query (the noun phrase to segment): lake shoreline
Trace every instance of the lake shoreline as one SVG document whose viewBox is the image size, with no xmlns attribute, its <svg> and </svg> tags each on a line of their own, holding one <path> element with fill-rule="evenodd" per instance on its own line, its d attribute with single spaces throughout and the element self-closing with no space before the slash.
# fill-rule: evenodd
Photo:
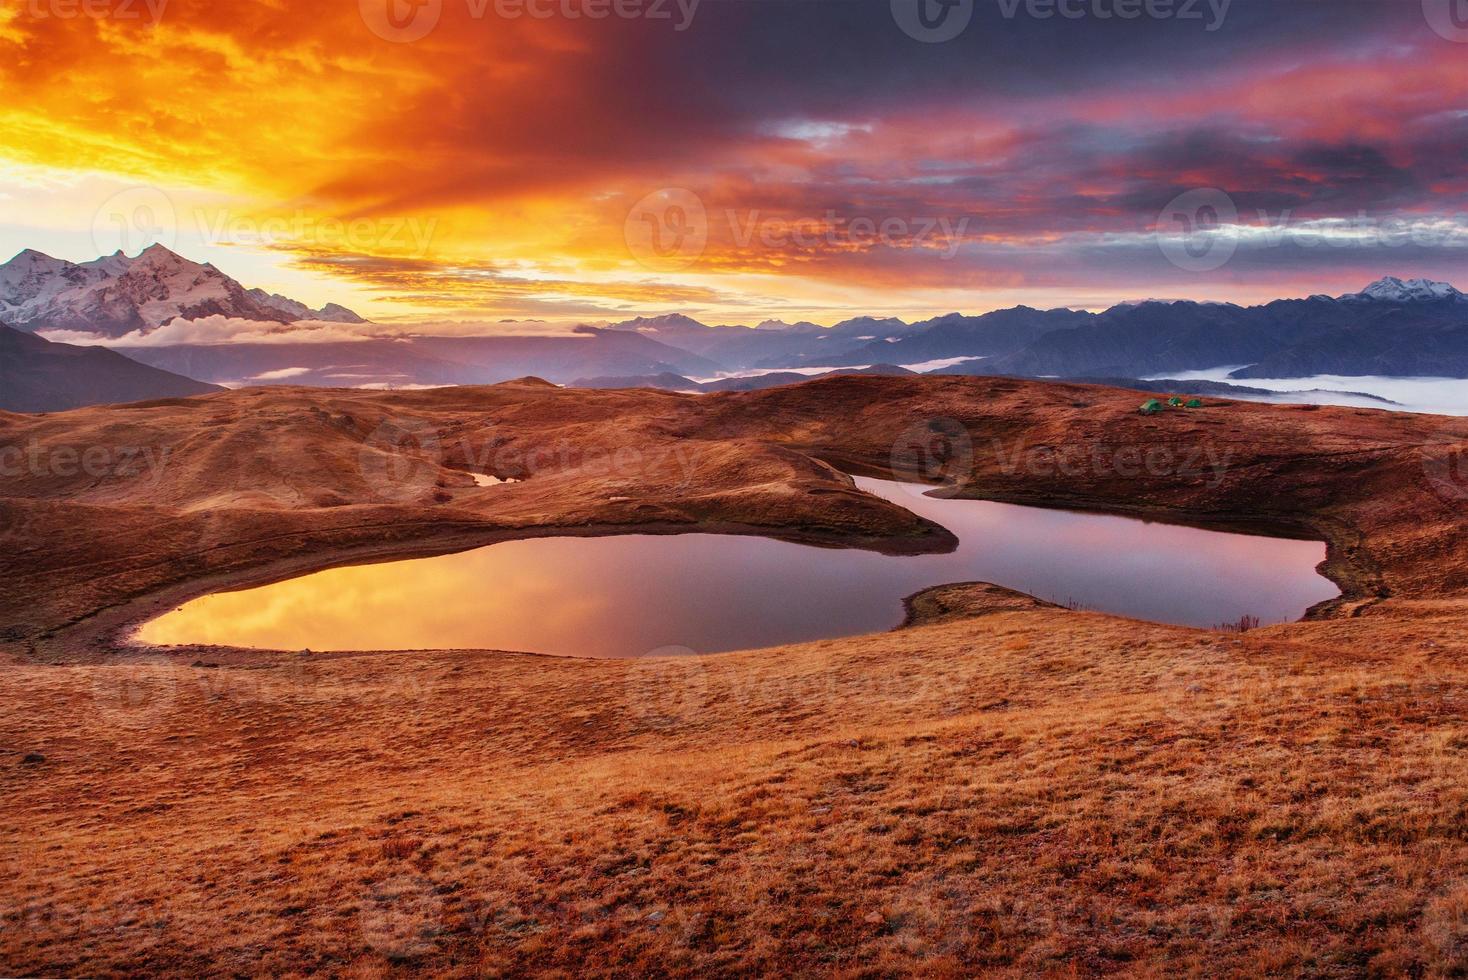
<svg viewBox="0 0 1468 980">
<path fill-rule="evenodd" d="M 1207 629 L 1250 616 L 1265 623 L 1291 622 L 1340 591 L 1318 574 L 1325 544 L 1205 530 L 1132 518 L 975 500 L 924 485 L 858 477 L 857 488 L 951 534 L 957 547 L 894 556 L 891 549 L 809 547 L 787 535 L 711 534 L 695 526 L 683 534 L 551 535 L 501 542 L 434 557 L 348 565 L 241 590 L 212 593 L 149 620 L 129 639 L 145 649 L 229 644 L 256 650 L 492 649 L 593 657 L 639 657 L 664 648 L 712 654 L 877 632 L 900 624 L 904 598 L 957 582 L 984 581 L 1064 605 L 1147 621 Z"/>
<path fill-rule="evenodd" d="M 439 555 L 502 541 L 549 536 L 695 532 L 749 534 L 808 544 L 909 553 L 954 547 L 950 535 L 933 524 L 855 490 L 847 473 L 905 480 L 907 472 L 894 472 L 892 453 L 822 440 L 795 457 L 783 446 L 773 448 L 781 471 L 804 466 L 806 471 L 771 499 L 777 506 L 775 523 L 727 519 L 743 506 L 739 497 L 725 495 L 732 506 L 687 506 L 684 489 L 666 503 L 621 492 L 598 496 L 595 482 L 578 481 L 574 472 L 487 488 L 474 487 L 466 463 L 445 460 L 465 489 L 450 489 L 452 507 L 338 508 L 301 512 L 221 512 L 221 517 L 263 518 L 269 535 L 242 536 L 201 559 L 187 556 L 139 567 L 145 586 L 114 601 L 90 602 L 83 593 L 67 597 L 74 613 L 37 623 L 39 609 L 16 607 L 16 626 L 0 649 L 16 659 L 63 662 L 114 661 L 159 654 L 131 647 L 126 635 L 160 610 L 211 592 L 241 589 L 340 565 Z M 751 437 L 779 425 L 784 403 L 810 393 L 803 411 L 839 419 L 839 404 L 821 406 L 832 395 L 933 397 L 932 416 L 962 411 L 950 396 L 988 390 L 1002 397 L 1040 397 L 1059 409 L 1077 396 L 1117 406 L 1106 413 L 1110 429 L 1183 425 L 1202 436 L 1198 423 L 1244 425 L 1365 421 L 1423 431 L 1412 442 L 1432 441 L 1438 427 L 1427 417 L 1378 412 L 1213 402 L 1214 408 L 1151 420 L 1136 418 L 1132 393 L 1088 385 L 974 378 L 838 378 L 762 392 L 676 400 L 653 392 L 583 392 L 516 384 L 418 393 L 376 393 L 263 388 L 178 402 L 182 405 L 237 401 L 247 405 L 271 397 L 342 403 L 350 415 L 373 403 L 403 403 L 399 410 L 436 412 L 434 406 L 484 398 L 545 400 L 547 418 L 554 422 L 557 403 L 625 405 L 646 397 L 649 408 L 692 420 L 707 416 L 716 425 L 736 407 L 768 404 L 774 412 L 751 427 Z M 1247 471 L 1250 482 L 1211 493 L 1187 481 L 1179 494 L 1135 493 L 1135 482 L 1093 473 L 1074 481 L 1033 478 L 1024 473 L 994 473 L 963 485 L 959 497 L 1135 518 L 1193 527 L 1327 542 L 1327 559 L 1321 571 L 1343 594 L 1308 611 L 1306 622 L 1357 610 L 1392 592 L 1361 528 L 1323 508 L 1280 512 L 1280 494 L 1294 478 L 1235 461 L 1228 478 Z M 49 430 L 106 418 L 123 408 L 83 410 L 16 422 Z M 987 425 L 1046 425 L 1047 415 L 1002 408 Z M 546 500 L 568 499 L 570 523 L 534 516 Z M 1249 442 L 1229 439 L 1230 453 L 1248 453 Z M 734 447 L 735 454 L 756 450 L 747 440 Z M 1352 454 L 1364 461 L 1375 451 L 1367 446 Z M 1309 451 L 1288 467 L 1309 466 Z M 1240 509 L 1241 496 L 1262 505 Z M 658 518 L 678 508 L 677 521 Z M 375 524 L 360 519 L 380 512 Z"/>
</svg>

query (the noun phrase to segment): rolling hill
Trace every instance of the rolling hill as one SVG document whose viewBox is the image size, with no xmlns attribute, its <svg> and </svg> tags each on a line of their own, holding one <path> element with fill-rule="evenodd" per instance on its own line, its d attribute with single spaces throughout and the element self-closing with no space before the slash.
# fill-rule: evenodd
<svg viewBox="0 0 1468 980">
<path fill-rule="evenodd" d="M 52 412 L 93 405 L 195 395 L 224 390 L 222 388 L 140 363 L 108 349 L 54 343 L 0 324 L 0 409 L 13 412 Z"/>
</svg>

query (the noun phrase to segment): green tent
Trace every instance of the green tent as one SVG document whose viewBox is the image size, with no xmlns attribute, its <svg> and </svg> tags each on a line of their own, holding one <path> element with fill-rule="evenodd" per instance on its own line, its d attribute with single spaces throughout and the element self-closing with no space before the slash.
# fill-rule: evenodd
<svg viewBox="0 0 1468 980">
<path fill-rule="evenodd" d="M 1183 399 L 1177 396 L 1173 396 L 1168 400 L 1168 404 L 1172 407 L 1183 407 L 1184 403 Z"/>
<path fill-rule="evenodd" d="M 1145 401 L 1140 408 L 1140 413 L 1146 415 L 1156 414 L 1164 411 L 1162 404 L 1156 398 Z"/>
<path fill-rule="evenodd" d="M 1187 401 L 1186 406 L 1187 408 L 1194 409 L 1203 407 L 1203 402 L 1197 398 L 1193 398 Z"/>
</svg>

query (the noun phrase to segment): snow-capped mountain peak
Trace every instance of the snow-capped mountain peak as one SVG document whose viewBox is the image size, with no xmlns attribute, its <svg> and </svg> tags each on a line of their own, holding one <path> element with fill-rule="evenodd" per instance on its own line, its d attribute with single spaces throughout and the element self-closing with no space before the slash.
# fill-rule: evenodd
<svg viewBox="0 0 1468 980">
<path fill-rule="evenodd" d="M 33 249 L 27 248 L 18 253 L 11 263 L 36 265 L 37 264 L 61 265 L 65 262 Z"/>
<path fill-rule="evenodd" d="M 249 289 L 247 295 L 262 305 L 279 311 L 285 314 L 292 320 L 302 321 L 306 320 L 348 323 L 363 323 L 367 322 L 351 310 L 334 303 L 328 303 L 320 309 L 314 310 L 303 303 L 278 294 L 268 293 L 261 289 Z"/>
<path fill-rule="evenodd" d="M 117 337 L 136 332 L 147 333 L 176 319 L 193 320 L 213 316 L 278 323 L 323 319 L 346 323 L 367 322 L 350 311 L 333 303 L 318 311 L 284 297 L 246 288 L 210 264 L 194 262 L 157 243 L 131 258 L 120 251 L 85 263 L 73 263 L 27 249 L 0 267 L 0 319 L 24 330 L 68 330 Z"/>
<path fill-rule="evenodd" d="M 67 262 L 31 249 L 26 249 L 0 268 L 0 314 L 22 304 L 48 299 L 73 287 L 88 277 L 87 273 Z"/>
<path fill-rule="evenodd" d="M 119 276 L 126 272 L 133 262 L 121 249 L 110 255 L 79 264 L 81 268 L 97 270 L 108 276 Z"/>
<path fill-rule="evenodd" d="M 143 264 L 161 267 L 178 267 L 186 265 L 199 265 L 184 258 L 160 243 L 156 243 L 145 248 L 132 262 L 134 266 Z"/>
<path fill-rule="evenodd" d="M 1468 301 L 1468 297 L 1449 283 L 1417 278 L 1406 280 L 1389 276 L 1372 283 L 1361 292 L 1339 297 L 1343 300 L 1370 300 L 1399 303 L 1433 301 L 1448 299 Z"/>
</svg>

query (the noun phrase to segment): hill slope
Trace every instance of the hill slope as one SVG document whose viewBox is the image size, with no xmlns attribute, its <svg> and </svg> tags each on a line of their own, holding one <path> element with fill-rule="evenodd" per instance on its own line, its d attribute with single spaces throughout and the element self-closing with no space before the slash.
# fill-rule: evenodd
<svg viewBox="0 0 1468 980">
<path fill-rule="evenodd" d="M 986 378 L 838 377 L 764 391 L 692 398 L 654 391 L 569 391 L 534 383 L 395 393 L 278 388 L 37 418 L 0 415 L 3 439 L 57 450 L 116 438 L 170 452 L 167 466 L 99 479 L 54 473 L 0 475 L 0 661 L 0 791 L 9 805 L 0 965 L 8 975 L 660 976 L 1459 975 L 1468 941 L 1463 746 L 1468 745 L 1467 421 L 1351 409 L 1218 404 L 1205 411 L 1138 416 L 1136 391 Z M 915 597 L 905 630 L 745 653 L 603 662 L 469 650 L 329 654 L 191 647 L 162 653 L 112 643 L 112 631 L 198 593 L 339 563 L 454 550 L 513 537 L 679 530 L 818 534 L 817 544 L 941 546 L 941 535 L 906 511 L 856 489 L 836 469 L 912 473 L 933 455 L 926 434 L 971 433 L 972 457 L 953 470 L 965 494 L 1180 520 L 1273 518 L 1332 541 L 1331 572 L 1349 594 L 1328 616 L 1237 634 L 1165 626 L 1048 606 L 984 586 L 949 585 Z M 1231 458 L 1216 490 L 1167 465 L 1124 476 L 1105 461 L 1145 447 L 1179 460 L 1203 447 Z M 1055 448 L 1087 466 L 1013 466 L 1016 451 Z M 524 482 L 478 487 L 465 471 L 485 470 Z M 398 435 L 434 431 L 438 452 Z M 547 614 L 581 598 L 548 594 Z"/>
<path fill-rule="evenodd" d="M 0 324 L 0 409 L 15 412 L 50 412 L 94 405 L 196 395 L 225 389 L 163 370 L 141 364 L 111 350 L 54 343 Z"/>
</svg>

